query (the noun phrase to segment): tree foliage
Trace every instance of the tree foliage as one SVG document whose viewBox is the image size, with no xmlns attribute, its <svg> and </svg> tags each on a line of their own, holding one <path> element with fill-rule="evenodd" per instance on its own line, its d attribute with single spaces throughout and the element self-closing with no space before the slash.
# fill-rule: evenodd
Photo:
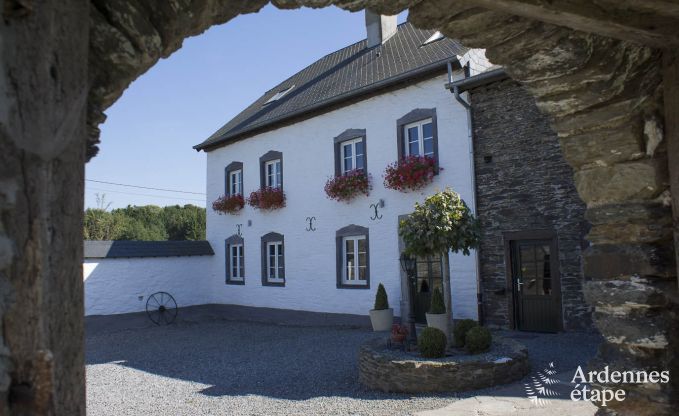
<svg viewBox="0 0 679 416">
<path fill-rule="evenodd" d="M 84 224 L 84 237 L 88 240 L 138 240 L 151 241 L 174 240 L 205 240 L 206 213 L 204 208 L 192 205 L 159 207 L 152 205 L 145 206 L 129 206 L 125 208 L 115 209 L 109 212 L 103 209 L 90 208 L 85 211 Z"/>
<path fill-rule="evenodd" d="M 426 198 L 423 204 L 416 203 L 414 212 L 399 223 L 399 233 L 403 238 L 406 248 L 406 253 L 410 255 L 423 256 L 441 253 L 445 253 L 449 251 L 458 252 L 462 251 L 466 255 L 470 255 L 470 250 L 479 246 L 480 232 L 478 221 L 458 194 L 449 188 Z"/>
</svg>

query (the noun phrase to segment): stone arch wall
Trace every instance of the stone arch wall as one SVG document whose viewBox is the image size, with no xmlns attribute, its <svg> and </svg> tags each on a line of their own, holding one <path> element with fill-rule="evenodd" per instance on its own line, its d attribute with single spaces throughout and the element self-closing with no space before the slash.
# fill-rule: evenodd
<svg viewBox="0 0 679 416">
<path fill-rule="evenodd" d="M 585 256 L 585 274 L 592 279 L 587 290 L 588 301 L 596 307 L 595 320 L 608 340 L 598 356 L 601 363 L 629 367 L 666 367 L 677 373 L 676 271 L 672 239 L 673 223 L 668 201 L 678 199 L 669 191 L 670 181 L 679 188 L 679 180 L 671 162 L 678 154 L 676 117 L 664 117 L 679 106 L 679 59 L 668 49 L 679 44 L 676 33 L 679 11 L 655 2 L 627 0 L 625 9 L 617 9 L 615 1 L 602 0 L 595 5 L 583 0 L 568 3 L 515 0 L 469 2 L 465 0 L 277 0 L 272 3 L 281 8 L 338 6 L 352 11 L 367 7 L 391 15 L 410 7 L 410 20 L 419 27 L 435 27 L 469 46 L 487 48 L 487 56 L 529 90 L 559 136 L 566 160 L 574 167 L 577 190 L 588 206 L 587 217 L 594 226 L 588 238 L 593 244 Z M 0 414 L 84 414 L 82 299 L 82 203 L 85 160 L 95 155 L 103 113 L 134 79 L 181 46 L 182 40 L 243 13 L 254 12 L 268 3 L 264 0 L 138 1 L 70 0 L 33 2 L 22 0 L 5 0 L 0 23 L 0 144 L 0 312 L 3 318 L 0 345 Z M 658 391 L 635 387 L 619 412 L 633 414 L 670 414 L 677 390 L 676 381 Z M 540 21 L 563 22 L 568 28 Z"/>
</svg>

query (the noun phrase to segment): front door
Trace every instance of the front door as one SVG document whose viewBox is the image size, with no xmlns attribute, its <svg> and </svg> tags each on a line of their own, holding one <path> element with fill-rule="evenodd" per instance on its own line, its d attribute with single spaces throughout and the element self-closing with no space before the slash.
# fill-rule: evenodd
<svg viewBox="0 0 679 416">
<path fill-rule="evenodd" d="M 558 266 L 558 257 L 555 239 L 523 239 L 509 241 L 511 270 L 513 287 L 514 318 L 515 326 L 519 330 L 543 332 L 557 332 L 560 328 L 560 298 Z"/>
<path fill-rule="evenodd" d="M 417 257 L 417 267 L 416 284 L 414 288 L 415 293 L 413 294 L 415 319 L 417 323 L 426 324 L 426 318 L 425 313 L 429 311 L 432 293 L 436 287 L 443 292 L 442 283 L 442 258 L 438 255 L 433 256 L 421 257 Z"/>
</svg>

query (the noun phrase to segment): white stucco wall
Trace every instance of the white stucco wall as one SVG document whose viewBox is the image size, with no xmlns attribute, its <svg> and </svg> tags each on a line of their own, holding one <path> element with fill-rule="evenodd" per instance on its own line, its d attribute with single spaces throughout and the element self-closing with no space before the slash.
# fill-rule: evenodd
<svg viewBox="0 0 679 416">
<path fill-rule="evenodd" d="M 358 314 L 365 315 L 372 307 L 378 282 L 384 283 L 395 314 L 400 315 L 401 288 L 397 226 L 397 216 L 411 212 L 415 201 L 419 201 L 448 185 L 470 202 L 472 190 L 466 112 L 445 88 L 448 75 L 442 75 L 396 91 L 383 94 L 325 114 L 217 149 L 207 154 L 207 237 L 216 254 L 208 260 L 211 278 L 205 283 L 210 302 L 325 312 Z M 404 193 L 383 188 L 383 174 L 385 166 L 397 160 L 396 120 L 415 108 L 436 108 L 440 167 L 444 168 L 431 185 L 420 192 Z M 210 209 L 211 202 L 225 192 L 224 167 L 234 161 L 244 162 L 244 188 L 246 196 L 260 186 L 259 157 L 270 150 L 283 152 L 283 177 L 287 203 L 285 208 L 271 212 L 261 212 L 247 206 L 238 215 L 219 215 Z M 373 179 L 373 189 L 369 197 L 360 197 L 349 204 L 328 199 L 323 190 L 326 180 L 334 174 L 333 138 L 349 128 L 366 129 L 367 139 L 368 170 Z M 369 227 L 371 286 L 369 290 L 336 288 L 335 231 L 350 224 Z M 455 318 L 476 318 L 476 278 L 474 269 L 475 256 L 451 255 L 453 304 Z M 285 241 L 286 287 L 261 286 L 260 236 L 273 231 L 283 234 Z M 243 224 L 242 232 L 245 246 L 245 286 L 225 285 L 225 239 L 237 232 L 236 224 Z M 383 198 L 386 205 L 379 211 L 384 217 L 375 221 L 369 220 L 374 212 L 369 206 Z M 316 232 L 307 232 L 305 217 L 316 216 Z"/>
<path fill-rule="evenodd" d="M 212 256 L 189 256 L 183 257 L 120 258 L 102 259 L 85 259 L 83 266 L 85 301 L 85 315 L 105 315 L 144 311 L 148 295 L 164 290 L 174 296 L 179 307 L 209 303 L 209 288 L 217 277 L 211 274 L 213 269 Z M 143 297 L 140 301 L 139 296 Z"/>
</svg>

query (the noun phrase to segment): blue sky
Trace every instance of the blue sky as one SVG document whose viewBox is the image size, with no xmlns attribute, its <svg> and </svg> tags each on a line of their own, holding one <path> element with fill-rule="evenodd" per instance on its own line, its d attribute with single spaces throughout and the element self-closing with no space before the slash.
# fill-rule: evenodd
<svg viewBox="0 0 679 416">
<path fill-rule="evenodd" d="M 206 138 L 270 88 L 327 54 L 365 38 L 364 12 L 350 13 L 334 7 L 319 9 L 279 10 L 269 5 L 258 13 L 241 16 L 223 25 L 211 28 L 202 35 L 185 40 L 183 47 L 168 58 L 160 61 L 131 85 L 114 105 L 106 111 L 108 118 L 102 127 L 100 153 L 86 165 L 86 207 L 97 207 L 97 194 L 104 195 L 111 208 L 149 204 L 168 205 L 193 203 L 205 207 L 205 154 L 196 152 L 192 147 Z M 101 184 L 92 180 L 192 192 L 197 194 L 178 193 Z M 403 13 L 398 22 L 406 20 Z"/>
</svg>

